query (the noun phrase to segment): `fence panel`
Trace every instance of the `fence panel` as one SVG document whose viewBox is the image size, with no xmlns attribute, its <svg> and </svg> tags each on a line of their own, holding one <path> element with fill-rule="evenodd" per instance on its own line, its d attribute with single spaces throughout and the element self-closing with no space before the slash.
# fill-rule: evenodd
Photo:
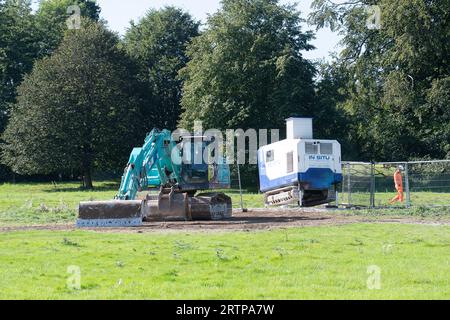
<svg viewBox="0 0 450 320">
<path fill-rule="evenodd" d="M 372 195 L 371 191 L 372 185 L 372 163 L 352 162 L 345 162 L 343 165 L 343 174 L 342 191 L 340 199 L 340 203 L 345 206 L 358 206 L 367 207 L 371 206 L 371 201 Z"/>
<path fill-rule="evenodd" d="M 450 206 L 450 160 L 439 160 L 433 161 L 393 162 L 373 163 L 347 162 L 343 163 L 343 179 L 340 203 L 345 206 L 390 207 L 430 206 Z M 403 189 L 403 193 L 397 191 L 395 187 L 394 175 L 397 169 L 401 169 L 400 173 L 402 178 Z"/>
<path fill-rule="evenodd" d="M 450 162 L 439 161 L 437 162 L 414 162 L 408 163 L 408 171 L 410 190 L 410 197 L 411 205 L 416 206 L 450 206 Z"/>
<path fill-rule="evenodd" d="M 374 207 L 408 207 L 408 186 L 407 177 L 405 169 L 407 165 L 406 162 L 402 163 L 378 163 L 374 164 L 374 181 L 375 185 L 374 190 Z M 399 194 L 395 188 L 394 175 L 396 171 L 400 166 L 401 170 L 403 190 L 401 198 L 396 196 Z"/>
</svg>

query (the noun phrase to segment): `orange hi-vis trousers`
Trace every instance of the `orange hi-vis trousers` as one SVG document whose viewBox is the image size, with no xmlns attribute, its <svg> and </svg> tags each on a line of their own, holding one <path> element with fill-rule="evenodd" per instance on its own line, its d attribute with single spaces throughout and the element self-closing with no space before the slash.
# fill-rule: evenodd
<svg viewBox="0 0 450 320">
<path fill-rule="evenodd" d="M 389 202 L 392 203 L 396 201 L 402 202 L 404 201 L 403 190 L 403 179 L 401 174 L 398 170 L 394 175 L 394 177 L 395 187 L 397 191 L 397 195 Z"/>
<path fill-rule="evenodd" d="M 396 201 L 403 202 L 404 200 L 403 190 L 402 188 L 398 188 L 397 191 L 397 195 L 389 202 L 392 203 Z"/>
</svg>

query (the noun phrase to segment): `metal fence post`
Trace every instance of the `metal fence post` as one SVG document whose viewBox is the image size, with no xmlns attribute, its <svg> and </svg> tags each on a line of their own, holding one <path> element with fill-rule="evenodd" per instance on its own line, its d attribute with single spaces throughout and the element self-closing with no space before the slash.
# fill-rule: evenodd
<svg viewBox="0 0 450 320">
<path fill-rule="evenodd" d="M 243 203 L 243 196 L 241 180 L 240 170 L 239 163 L 237 163 L 238 182 L 239 182 L 240 199 L 240 203 L 241 209 L 244 213 L 245 211 L 245 209 Z"/>
<path fill-rule="evenodd" d="M 409 172 L 408 163 L 405 163 L 405 182 L 406 200 L 406 207 L 409 208 L 411 207 L 410 191 L 409 176 Z"/>
<path fill-rule="evenodd" d="M 335 204 L 338 209 L 339 207 L 339 194 L 338 187 L 339 186 L 335 185 Z"/>
<path fill-rule="evenodd" d="M 351 176 L 350 167 L 350 163 L 347 163 L 347 189 L 348 205 L 350 206 L 352 205 L 351 188 Z"/>
<path fill-rule="evenodd" d="M 375 206 L 375 163 L 373 162 L 371 163 L 370 180 L 370 208 L 374 208 Z"/>
</svg>

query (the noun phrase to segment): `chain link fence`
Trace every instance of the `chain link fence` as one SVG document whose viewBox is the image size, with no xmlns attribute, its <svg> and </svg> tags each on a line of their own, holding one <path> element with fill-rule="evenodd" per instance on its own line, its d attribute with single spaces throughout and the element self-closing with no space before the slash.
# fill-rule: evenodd
<svg viewBox="0 0 450 320">
<path fill-rule="evenodd" d="M 399 207 L 422 206 L 450 206 L 450 160 L 439 160 L 435 161 L 388 162 L 373 163 L 361 162 L 343 162 L 343 180 L 341 191 L 340 204 L 346 207 Z M 395 188 L 394 179 L 394 173 L 399 167 L 403 186 L 401 197 Z M 399 195 L 397 199 L 394 198 Z"/>
</svg>

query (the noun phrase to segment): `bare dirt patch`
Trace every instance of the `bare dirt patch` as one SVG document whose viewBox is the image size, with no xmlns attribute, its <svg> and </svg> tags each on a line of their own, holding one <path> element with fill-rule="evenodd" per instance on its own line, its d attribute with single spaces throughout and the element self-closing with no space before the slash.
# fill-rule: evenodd
<svg viewBox="0 0 450 320">
<path fill-rule="evenodd" d="M 341 225 L 357 223 L 392 223 L 415 224 L 442 225 L 450 225 L 450 219 L 440 220 L 433 220 L 416 217 L 406 216 L 398 217 L 360 216 L 318 209 L 254 209 L 247 212 L 242 212 L 236 209 L 233 213 L 233 218 L 223 221 L 176 221 L 154 222 L 145 222 L 143 226 L 130 228 L 106 228 L 88 229 L 100 232 L 137 233 L 156 232 L 185 231 L 248 231 L 267 230 L 283 228 L 337 225 Z M 73 224 L 59 224 L 55 225 L 21 226 L 14 226 L 0 227 L 0 232 L 25 231 L 37 231 L 41 230 L 54 231 L 69 231 L 77 229 Z"/>
</svg>

